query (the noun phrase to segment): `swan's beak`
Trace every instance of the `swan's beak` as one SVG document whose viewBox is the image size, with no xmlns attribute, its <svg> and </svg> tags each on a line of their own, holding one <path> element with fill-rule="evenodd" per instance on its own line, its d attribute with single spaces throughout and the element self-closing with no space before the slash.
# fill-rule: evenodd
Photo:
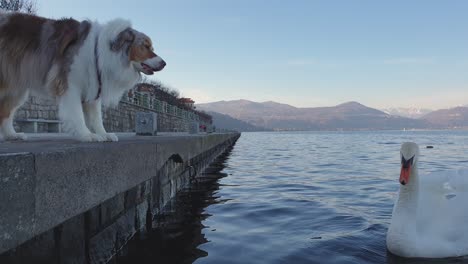
<svg viewBox="0 0 468 264">
<path fill-rule="evenodd" d="M 402 185 L 406 185 L 409 181 L 411 169 L 411 165 L 407 166 L 402 166 L 401 169 L 400 178 L 399 180 Z"/>
<path fill-rule="evenodd" d="M 399 180 L 402 185 L 404 185 L 408 184 L 411 172 L 411 168 L 412 168 L 415 156 L 414 154 L 410 159 L 405 159 L 405 158 L 402 154 L 401 161 L 401 169 L 400 178 Z"/>
</svg>

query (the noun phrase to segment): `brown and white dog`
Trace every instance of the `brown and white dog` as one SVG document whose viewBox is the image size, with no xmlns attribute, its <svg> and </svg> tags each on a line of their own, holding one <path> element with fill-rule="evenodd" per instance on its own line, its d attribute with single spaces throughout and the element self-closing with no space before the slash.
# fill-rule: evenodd
<svg viewBox="0 0 468 264">
<path fill-rule="evenodd" d="M 103 24 L 87 21 L 79 22 L 72 19 L 53 20 L 21 13 L 8 13 L 0 11 L 0 136 L 7 140 L 25 139 L 24 134 L 14 132 L 13 119 L 16 109 L 23 104 L 29 94 L 57 97 L 59 108 L 59 115 L 66 128 L 81 141 L 117 141 L 115 134 L 105 132 L 102 120 L 101 106 L 116 105 L 124 92 L 133 87 L 138 81 L 141 73 L 149 75 L 164 68 L 166 63 L 154 53 L 151 40 L 148 36 L 132 28 L 130 22 L 119 19 Z"/>
</svg>

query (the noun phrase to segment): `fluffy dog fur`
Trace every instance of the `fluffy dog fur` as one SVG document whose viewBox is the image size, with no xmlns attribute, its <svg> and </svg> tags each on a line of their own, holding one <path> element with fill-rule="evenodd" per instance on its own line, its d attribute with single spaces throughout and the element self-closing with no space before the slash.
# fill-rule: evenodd
<svg viewBox="0 0 468 264">
<path fill-rule="evenodd" d="M 72 133 L 81 141 L 118 141 L 117 137 L 113 134 L 105 131 L 102 121 L 101 110 L 102 105 L 107 106 L 116 105 L 124 92 L 133 87 L 140 78 L 140 73 L 151 74 L 164 68 L 166 63 L 153 52 L 152 43 L 148 36 L 131 28 L 130 22 L 119 19 L 114 20 L 102 25 L 96 22 L 85 21 L 81 22 L 71 19 L 53 20 L 31 15 L 16 13 L 0 13 L 0 135 L 7 140 L 26 139 L 24 134 L 16 133 L 13 127 L 13 119 L 16 109 L 22 105 L 30 93 L 40 96 L 51 96 L 57 98 L 59 106 L 59 115 L 67 130 Z"/>
</svg>

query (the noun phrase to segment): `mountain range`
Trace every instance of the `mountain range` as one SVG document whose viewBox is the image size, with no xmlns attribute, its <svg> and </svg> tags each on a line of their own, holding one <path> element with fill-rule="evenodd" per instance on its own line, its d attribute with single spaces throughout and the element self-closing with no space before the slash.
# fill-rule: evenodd
<svg viewBox="0 0 468 264">
<path fill-rule="evenodd" d="M 382 111 L 388 114 L 411 118 L 420 118 L 424 116 L 433 111 L 432 109 L 418 108 L 411 108 L 391 107 L 393 108 L 389 108 L 379 109 Z"/>
<path fill-rule="evenodd" d="M 222 114 L 217 112 L 207 111 L 207 113 L 213 117 L 213 121 L 214 125 L 218 128 L 229 130 L 242 131 L 244 132 L 249 131 L 262 131 L 267 130 L 267 129 L 253 125 L 238 119 L 236 119 L 228 115 Z"/>
<path fill-rule="evenodd" d="M 426 109 L 422 109 L 413 111 L 413 115 L 418 118 L 413 118 L 402 116 L 401 111 L 397 112 L 393 111 L 383 111 L 365 106 L 357 102 L 349 102 L 329 107 L 299 108 L 289 105 L 270 101 L 261 103 L 245 100 L 235 100 L 231 101 L 221 101 L 210 103 L 198 104 L 196 109 L 227 115 L 235 120 L 225 122 L 236 122 L 241 121 L 258 128 L 258 130 L 264 129 L 271 130 L 369 130 L 392 129 L 436 129 L 468 127 L 468 107 L 458 107 L 444 110 L 430 111 Z M 216 126 L 221 128 L 227 124 L 218 125 L 214 117 Z M 239 129 L 241 131 L 247 130 Z"/>
<path fill-rule="evenodd" d="M 422 117 L 423 118 L 440 127 L 446 127 L 450 128 L 457 127 L 468 127 L 468 109 L 467 105 L 462 107 L 456 107 L 448 109 L 445 109 L 434 111 Z"/>
</svg>

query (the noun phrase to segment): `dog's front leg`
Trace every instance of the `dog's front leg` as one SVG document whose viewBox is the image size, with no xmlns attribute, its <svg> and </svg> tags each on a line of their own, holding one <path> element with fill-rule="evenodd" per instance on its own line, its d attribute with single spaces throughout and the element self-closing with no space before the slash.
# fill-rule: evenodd
<svg viewBox="0 0 468 264">
<path fill-rule="evenodd" d="M 59 102 L 59 114 L 61 119 L 64 123 L 65 130 L 71 133 L 75 136 L 81 141 L 88 142 L 96 141 L 100 142 L 105 141 L 105 138 L 100 135 L 91 132 L 86 125 L 84 115 L 81 99 L 81 95 L 79 93 L 77 89 L 69 89 L 66 93 L 60 97 Z"/>
<path fill-rule="evenodd" d="M 2 141 L 2 136 L 3 134 L 3 139 L 8 140 L 26 140 L 26 137 L 24 133 L 16 133 L 13 124 L 13 119 L 16 111 L 18 107 L 22 105 L 28 97 L 28 93 L 26 91 L 22 96 L 14 97 L 0 97 L 0 141 Z"/>
<path fill-rule="evenodd" d="M 100 99 L 89 102 L 83 102 L 83 108 L 86 124 L 89 129 L 93 132 L 105 138 L 106 141 L 118 141 L 118 137 L 113 133 L 107 133 L 103 125 L 102 114 L 102 110 L 101 112 L 102 107 L 101 100 Z"/>
</svg>

